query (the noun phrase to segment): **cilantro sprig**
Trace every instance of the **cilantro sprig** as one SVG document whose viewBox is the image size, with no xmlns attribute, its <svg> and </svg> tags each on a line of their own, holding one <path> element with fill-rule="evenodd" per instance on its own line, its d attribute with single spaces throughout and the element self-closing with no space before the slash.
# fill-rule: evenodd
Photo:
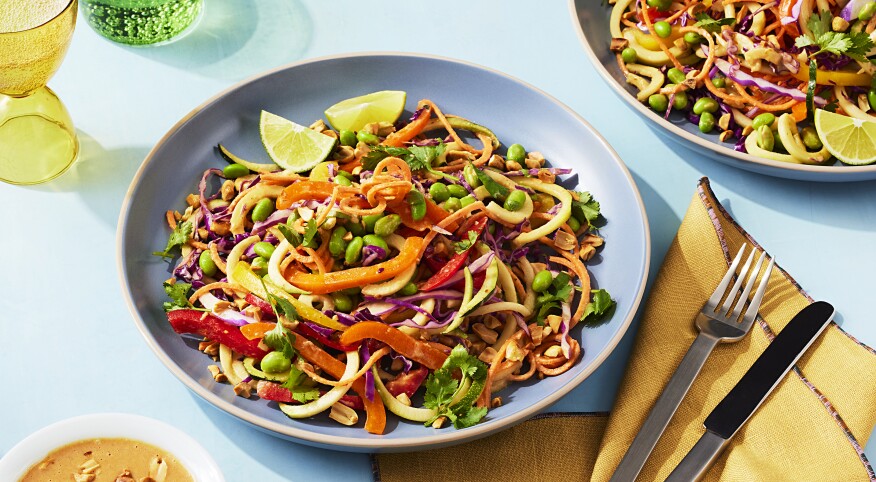
<svg viewBox="0 0 876 482">
<path fill-rule="evenodd" d="M 457 345 L 445 361 L 442 367 L 434 371 L 425 382 L 426 392 L 424 398 L 424 407 L 437 410 L 437 416 L 426 422 L 427 426 L 432 424 L 438 417 L 445 417 L 452 422 L 457 429 L 469 427 L 479 423 L 487 413 L 487 407 L 474 407 L 473 404 L 483 389 L 487 376 L 487 366 L 477 358 L 469 354 L 464 345 Z M 470 379 L 471 383 L 468 393 L 455 404 L 450 404 L 463 382 L 453 377 L 458 369 L 462 379 Z"/>
<path fill-rule="evenodd" d="M 704 12 L 696 14 L 697 23 L 695 25 L 711 33 L 719 33 L 723 26 L 733 26 L 736 21 L 734 18 L 723 18 L 718 20 L 714 19 Z"/>
<path fill-rule="evenodd" d="M 824 11 L 819 14 L 814 14 L 808 19 L 807 26 L 812 33 L 799 36 L 795 41 L 795 45 L 799 48 L 816 47 L 816 51 L 808 56 L 812 58 L 823 53 L 831 53 L 837 55 L 844 55 L 859 61 L 865 62 L 867 53 L 875 46 L 867 33 L 863 32 L 836 32 L 831 30 L 833 17 L 830 12 Z"/>
<path fill-rule="evenodd" d="M 564 272 L 559 272 L 553 280 L 550 286 L 540 295 L 536 299 L 535 307 L 537 311 L 536 322 L 538 325 L 543 326 L 547 317 L 553 311 L 560 309 L 562 304 L 570 301 L 573 293 L 574 287 L 571 282 L 571 276 Z"/>
<path fill-rule="evenodd" d="M 474 231 L 468 231 L 467 239 L 462 240 L 458 242 L 453 243 L 454 249 L 456 253 L 462 253 L 466 251 L 472 247 L 476 242 L 478 238 L 478 234 Z"/>
<path fill-rule="evenodd" d="M 372 146 L 370 152 L 362 158 L 363 168 L 367 170 L 373 170 L 377 165 L 381 161 L 387 157 L 398 157 L 407 163 L 412 171 L 423 170 L 432 170 L 432 163 L 445 152 L 446 145 L 442 142 L 435 146 L 419 146 L 413 145 L 406 148 L 400 147 Z"/>
<path fill-rule="evenodd" d="M 314 386 L 306 384 L 309 378 L 304 372 L 294 365 L 290 369 L 289 378 L 281 385 L 291 391 L 292 398 L 300 403 L 306 403 L 310 401 L 315 400 L 320 396 L 319 390 Z"/>
<path fill-rule="evenodd" d="M 193 234 L 194 228 L 191 222 L 186 221 L 177 224 L 170 235 L 165 250 L 162 252 L 154 252 L 151 254 L 165 258 L 174 258 L 172 251 L 176 248 L 186 244 Z"/>
<path fill-rule="evenodd" d="M 178 309 L 193 308 L 193 305 L 188 300 L 188 293 L 191 289 L 192 285 L 188 283 L 178 282 L 174 283 L 164 282 L 163 287 L 165 292 L 171 301 L 163 303 L 163 307 L 166 312 Z"/>
<path fill-rule="evenodd" d="M 592 225 L 599 220 L 601 215 L 599 202 L 595 200 L 590 192 L 576 192 L 574 193 L 578 195 L 578 200 L 573 200 L 572 205 L 573 214 L 579 217 L 582 215 L 586 218 L 589 224 Z"/>
<path fill-rule="evenodd" d="M 602 324 L 610 319 L 614 312 L 616 307 L 616 301 L 612 299 L 610 294 L 604 289 L 591 290 L 591 301 L 586 307 L 581 320 L 587 326 L 593 327 Z"/>
</svg>

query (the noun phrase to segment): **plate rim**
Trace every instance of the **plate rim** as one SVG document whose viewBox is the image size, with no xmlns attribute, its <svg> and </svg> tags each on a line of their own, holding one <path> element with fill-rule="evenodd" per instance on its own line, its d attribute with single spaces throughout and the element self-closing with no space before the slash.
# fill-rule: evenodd
<svg viewBox="0 0 876 482">
<path fill-rule="evenodd" d="M 308 444 L 339 450 L 348 449 L 368 452 L 413 450 L 457 444 L 483 437 L 505 430 L 530 418 L 557 401 L 583 382 L 612 354 L 639 312 L 649 276 L 652 246 L 648 217 L 640 191 L 625 163 L 603 136 L 585 119 L 561 101 L 536 86 L 501 71 L 472 62 L 449 57 L 423 53 L 395 51 L 367 51 L 335 54 L 304 59 L 279 66 L 241 80 L 215 94 L 183 116 L 155 144 L 144 159 L 133 177 L 122 201 L 116 232 L 116 265 L 123 297 L 137 328 L 151 350 L 174 376 L 195 394 L 215 407 L 274 435 Z M 501 419 L 499 424 L 479 424 L 464 430 L 447 431 L 438 434 L 400 439 L 347 438 L 342 436 L 321 434 L 268 420 L 247 410 L 239 408 L 217 396 L 198 383 L 160 348 L 154 336 L 150 333 L 131 296 L 131 287 L 125 274 L 123 236 L 131 209 L 133 196 L 147 167 L 153 162 L 156 152 L 196 115 L 227 95 L 263 78 L 285 70 L 322 62 L 361 57 L 388 57 L 386 56 L 443 61 L 476 69 L 500 76 L 535 92 L 565 111 L 590 131 L 620 169 L 632 189 L 641 217 L 644 236 L 642 274 L 630 311 L 604 349 L 586 369 L 550 395 Z"/>
<path fill-rule="evenodd" d="M 752 168 L 756 167 L 801 173 L 822 175 L 841 178 L 852 177 L 856 174 L 871 174 L 876 173 L 876 164 L 861 166 L 845 165 L 839 166 L 835 165 L 825 166 L 790 163 L 761 158 L 747 153 L 743 153 L 718 143 L 712 142 L 694 135 L 667 121 L 638 101 L 633 102 L 631 95 L 610 73 L 598 58 L 592 44 L 588 41 L 578 16 L 576 5 L 579 0 L 567 0 L 571 19 L 578 37 L 592 65 L 617 96 L 623 99 L 624 103 L 636 110 L 638 114 L 644 117 L 664 130 L 664 134 L 670 134 L 713 152 L 718 155 L 753 164 Z M 861 181 L 865 179 L 846 179 L 850 182 Z M 739 166 L 734 163 L 735 167 L 747 169 L 743 166 Z M 820 179 L 824 181 L 842 179 Z"/>
</svg>

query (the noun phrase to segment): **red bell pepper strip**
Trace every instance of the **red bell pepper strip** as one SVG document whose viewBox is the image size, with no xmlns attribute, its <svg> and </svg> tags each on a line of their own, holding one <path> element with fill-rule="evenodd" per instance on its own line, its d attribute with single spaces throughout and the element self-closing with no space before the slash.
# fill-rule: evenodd
<svg viewBox="0 0 876 482">
<path fill-rule="evenodd" d="M 410 399 L 414 395 L 428 375 L 429 371 L 426 367 L 421 365 L 416 368 L 412 369 L 407 373 L 399 373 L 395 379 L 388 381 L 385 385 L 388 391 L 395 397 L 404 392 Z"/>
<path fill-rule="evenodd" d="M 267 352 L 258 347 L 260 340 L 249 340 L 240 332 L 240 328 L 217 317 L 207 312 L 189 309 L 180 309 L 167 312 L 167 317 L 173 330 L 180 334 L 195 334 L 224 345 L 241 354 L 261 360 Z"/>
<path fill-rule="evenodd" d="M 466 250 L 456 254 L 436 273 L 417 288 L 421 291 L 431 291 L 449 279 L 465 265 L 468 257 L 469 252 L 474 246 L 473 242 Z M 475 232 L 479 237 L 486 225 L 487 217 L 481 217 L 473 222 L 463 238 L 467 240 L 468 232 Z"/>
<path fill-rule="evenodd" d="M 296 404 L 301 403 L 294 399 L 290 390 L 277 383 L 265 381 L 262 381 L 257 384 L 257 395 L 261 398 L 265 400 Z M 364 405 L 360 397 L 353 395 L 345 395 L 341 398 L 340 402 L 356 410 L 364 410 Z M 321 396 L 326 391 L 320 391 Z"/>
<path fill-rule="evenodd" d="M 354 324 L 341 335 L 340 342 L 347 345 L 354 344 L 364 339 L 370 338 L 384 342 L 398 353 L 433 370 L 441 368 L 448 355 L 424 342 L 414 339 L 397 329 L 381 322 L 365 321 Z"/>
<path fill-rule="evenodd" d="M 275 317 L 276 316 L 270 303 L 259 297 L 251 293 L 247 293 L 245 299 L 248 303 L 257 307 L 265 314 Z"/>
</svg>

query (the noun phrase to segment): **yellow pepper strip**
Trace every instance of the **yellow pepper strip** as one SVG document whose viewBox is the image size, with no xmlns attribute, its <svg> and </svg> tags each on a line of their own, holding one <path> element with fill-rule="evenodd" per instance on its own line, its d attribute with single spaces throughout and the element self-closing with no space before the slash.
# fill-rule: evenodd
<svg viewBox="0 0 876 482">
<path fill-rule="evenodd" d="M 322 274 L 314 273 L 310 274 L 298 271 L 294 271 L 287 276 L 288 281 L 294 285 L 315 294 L 326 294 L 353 287 L 359 287 L 390 279 L 394 277 L 417 262 L 420 250 L 424 241 L 421 237 L 409 237 L 405 241 L 399 255 L 390 260 L 370 266 L 354 268 Z"/>
<path fill-rule="evenodd" d="M 347 326 L 325 315 L 320 311 L 298 300 L 273 283 L 266 279 L 261 278 L 253 272 L 247 263 L 243 262 L 238 262 L 234 268 L 233 277 L 236 282 L 255 295 L 267 300 L 268 298 L 265 288 L 266 286 L 271 294 L 277 297 L 289 301 L 301 317 L 325 327 L 342 331 L 347 329 Z"/>
</svg>

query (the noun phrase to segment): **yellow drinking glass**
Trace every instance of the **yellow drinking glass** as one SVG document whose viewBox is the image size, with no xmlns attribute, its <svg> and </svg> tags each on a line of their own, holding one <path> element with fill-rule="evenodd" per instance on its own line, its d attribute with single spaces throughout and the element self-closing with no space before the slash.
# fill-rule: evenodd
<svg viewBox="0 0 876 482">
<path fill-rule="evenodd" d="M 51 180 L 65 171 L 77 157 L 79 146 L 71 119 L 65 107 L 46 83 L 61 64 L 73 34 L 77 12 L 77 0 L 3 0 L 0 4 L 0 181 L 16 184 L 34 184 Z"/>
</svg>

